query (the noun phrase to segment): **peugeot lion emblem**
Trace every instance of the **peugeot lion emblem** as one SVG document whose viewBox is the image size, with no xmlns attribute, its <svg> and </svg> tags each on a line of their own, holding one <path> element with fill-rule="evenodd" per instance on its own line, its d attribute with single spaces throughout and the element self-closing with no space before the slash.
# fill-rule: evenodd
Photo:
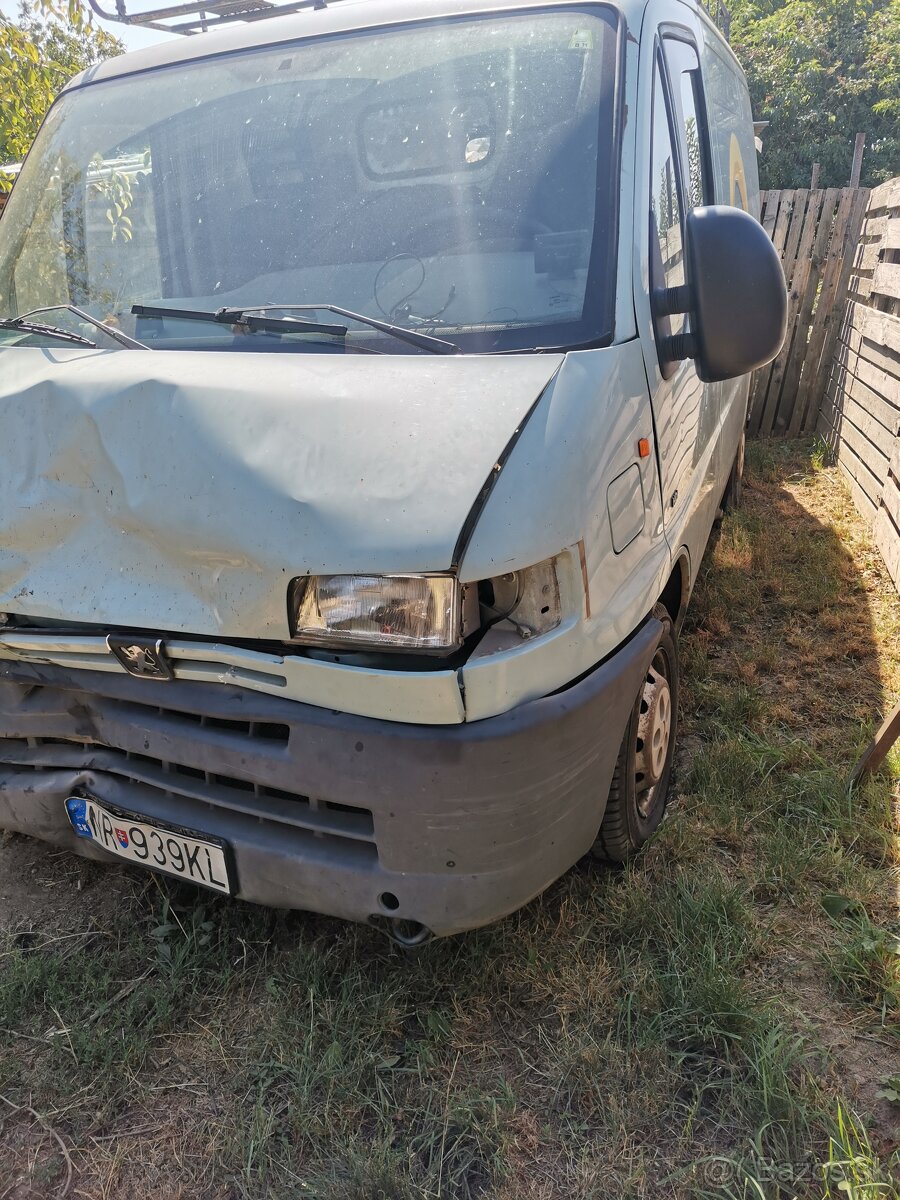
<svg viewBox="0 0 900 1200">
<path fill-rule="evenodd" d="M 123 667 L 130 675 L 143 679 L 170 680 L 174 678 L 173 671 L 166 655 L 162 639 L 135 637 L 124 635 L 108 635 L 106 641 L 109 649 Z"/>
</svg>

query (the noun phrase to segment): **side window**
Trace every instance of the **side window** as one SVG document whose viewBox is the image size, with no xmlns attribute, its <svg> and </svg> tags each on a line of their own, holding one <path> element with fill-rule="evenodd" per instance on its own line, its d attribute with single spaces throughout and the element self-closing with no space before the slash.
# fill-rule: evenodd
<svg viewBox="0 0 900 1200">
<path fill-rule="evenodd" d="M 680 190 L 678 183 L 678 161 L 672 142 L 669 104 L 664 83 L 661 58 L 656 65 L 653 90 L 650 195 L 651 221 L 650 260 L 650 276 L 651 292 L 684 284 L 683 246 Z M 658 337 L 680 333 L 684 322 L 682 315 L 659 319 Z"/>
<path fill-rule="evenodd" d="M 664 42 L 664 52 L 678 113 L 677 126 L 685 178 L 685 207 L 691 208 L 712 202 L 713 193 L 708 165 L 709 161 L 704 100 L 697 52 L 691 44 L 668 37 Z"/>
</svg>

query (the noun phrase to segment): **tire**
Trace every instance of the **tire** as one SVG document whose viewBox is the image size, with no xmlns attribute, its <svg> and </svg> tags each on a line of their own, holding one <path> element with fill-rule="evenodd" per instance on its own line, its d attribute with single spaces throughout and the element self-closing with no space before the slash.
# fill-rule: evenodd
<svg viewBox="0 0 900 1200">
<path fill-rule="evenodd" d="M 744 469 L 746 436 L 743 430 L 725 489 L 719 511 L 718 520 L 725 513 L 740 507 L 742 496 L 742 484 Z"/>
<path fill-rule="evenodd" d="M 666 609 L 657 604 L 652 615 L 663 623 L 663 630 L 649 669 L 633 706 L 615 767 L 603 820 L 592 851 L 595 856 L 617 863 L 624 863 L 636 854 L 656 830 L 664 814 L 671 778 L 676 736 L 679 684 L 678 657 L 672 618 Z M 649 738 L 640 736 L 649 732 Z"/>
</svg>

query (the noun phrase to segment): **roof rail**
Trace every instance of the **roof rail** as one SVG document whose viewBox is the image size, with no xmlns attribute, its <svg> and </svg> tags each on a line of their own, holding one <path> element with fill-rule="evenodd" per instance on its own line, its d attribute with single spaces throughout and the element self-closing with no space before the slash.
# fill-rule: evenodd
<svg viewBox="0 0 900 1200">
<path fill-rule="evenodd" d="M 322 10 L 342 0 L 208 0 L 204 3 L 186 1 L 164 7 L 138 12 L 128 11 L 127 0 L 115 0 L 115 11 L 103 8 L 98 0 L 89 0 L 91 9 L 100 17 L 111 22 L 154 29 L 165 32 L 189 35 L 204 32 L 219 25 L 237 22 L 253 22 L 305 10 Z"/>
<path fill-rule="evenodd" d="M 731 13 L 724 0 L 696 0 L 699 5 L 711 18 L 727 40 L 730 40 L 731 22 L 732 18 Z"/>
</svg>

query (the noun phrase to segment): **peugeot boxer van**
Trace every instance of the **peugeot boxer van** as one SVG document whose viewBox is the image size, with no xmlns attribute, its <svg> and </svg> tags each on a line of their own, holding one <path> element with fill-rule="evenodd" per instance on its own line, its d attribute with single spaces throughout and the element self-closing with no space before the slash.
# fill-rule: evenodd
<svg viewBox="0 0 900 1200">
<path fill-rule="evenodd" d="M 746 80 L 723 37 L 694 0 L 430 0 L 316 0 L 288 15 L 179 39 L 93 67 L 68 85 L 47 116 L 0 222 L 0 825 L 104 862 L 118 858 L 263 905 L 306 909 L 379 925 L 405 945 L 479 926 L 519 908 L 590 852 L 619 863 L 639 850 L 662 820 L 672 762 L 679 694 L 678 633 L 716 515 L 740 490 L 750 371 L 774 357 L 784 339 L 786 298 L 779 260 L 759 223 L 754 137 Z"/>
</svg>

